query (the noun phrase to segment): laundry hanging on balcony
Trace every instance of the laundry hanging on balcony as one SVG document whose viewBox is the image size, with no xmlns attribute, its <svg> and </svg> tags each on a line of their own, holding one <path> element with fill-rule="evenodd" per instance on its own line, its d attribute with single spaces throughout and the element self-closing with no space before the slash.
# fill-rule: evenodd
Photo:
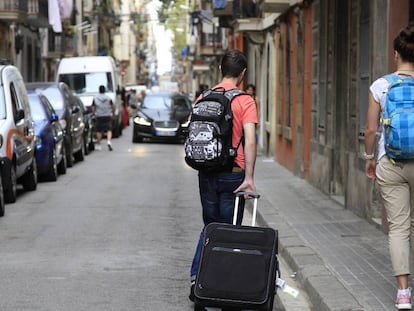
<svg viewBox="0 0 414 311">
<path fill-rule="evenodd" d="M 72 13 L 73 7 L 73 1 L 71 0 L 48 0 L 48 7 L 49 23 L 52 27 L 54 32 L 59 33 L 63 32 L 62 31 L 62 20 L 70 17 Z"/>
<path fill-rule="evenodd" d="M 58 0 L 59 5 L 59 9 L 61 20 L 66 19 L 71 17 L 73 8 L 73 0 Z"/>
<path fill-rule="evenodd" d="M 227 0 L 213 0 L 213 9 L 223 9 L 225 8 L 227 4 Z"/>
</svg>

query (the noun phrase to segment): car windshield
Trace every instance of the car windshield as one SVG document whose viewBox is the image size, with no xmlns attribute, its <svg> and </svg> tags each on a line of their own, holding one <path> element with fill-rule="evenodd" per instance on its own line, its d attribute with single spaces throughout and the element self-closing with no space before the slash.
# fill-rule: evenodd
<svg viewBox="0 0 414 311">
<path fill-rule="evenodd" d="M 156 96 L 146 96 L 143 103 L 142 108 L 147 109 L 152 109 L 165 110 L 170 109 L 172 101 L 170 97 L 159 95 L 161 96 L 154 95 Z"/>
<path fill-rule="evenodd" d="M 59 89 L 52 87 L 54 88 L 48 87 L 50 88 L 47 88 L 42 91 L 43 93 L 47 98 L 57 114 L 61 115 L 64 109 L 64 103 L 62 95 L 59 90 Z"/>
<path fill-rule="evenodd" d="M 39 97 L 35 94 L 29 94 L 28 96 L 29 100 L 29 104 L 31 112 L 32 117 L 35 122 L 39 121 L 43 121 L 47 120 L 47 116 Z"/>
<path fill-rule="evenodd" d="M 88 73 L 81 73 L 59 74 L 59 82 L 64 82 L 78 94 L 86 94 L 91 93 L 95 94 L 99 92 L 99 86 L 104 85 L 107 92 L 114 92 L 114 88 L 112 83 L 111 74 L 110 72 L 92 72 Z"/>
</svg>

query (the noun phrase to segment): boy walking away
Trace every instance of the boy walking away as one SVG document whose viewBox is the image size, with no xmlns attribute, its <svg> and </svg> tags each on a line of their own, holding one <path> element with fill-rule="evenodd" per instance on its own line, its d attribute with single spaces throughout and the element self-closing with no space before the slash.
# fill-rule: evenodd
<svg viewBox="0 0 414 311">
<path fill-rule="evenodd" d="M 397 296 L 395 305 L 398 310 L 412 310 L 411 291 L 409 285 L 410 265 L 410 256 L 414 242 L 414 125 L 414 26 L 409 26 L 401 31 L 394 41 L 394 56 L 397 68 L 396 72 L 384 76 L 374 81 L 370 88 L 370 95 L 365 134 L 365 151 L 363 155 L 366 161 L 365 168 L 365 173 L 368 178 L 377 182 L 386 212 L 389 229 L 388 239 L 392 266 L 397 285 Z M 377 153 L 375 146 L 376 135 L 379 122 L 381 116 L 381 135 L 377 145 Z"/>
<path fill-rule="evenodd" d="M 112 136 L 112 122 L 114 115 L 115 108 L 112 101 L 110 97 L 105 94 L 105 86 L 101 85 L 99 88 L 99 94 L 95 96 L 92 105 L 92 110 L 96 117 L 96 125 L 95 123 L 97 144 L 95 147 L 96 150 L 102 150 L 101 145 L 102 136 L 106 131 L 107 139 L 107 144 L 109 151 L 113 150 L 111 142 Z"/>
<path fill-rule="evenodd" d="M 239 90 L 238 87 L 244 78 L 247 68 L 247 60 L 243 53 L 237 50 L 230 50 L 223 57 L 220 68 L 223 77 L 221 82 L 210 90 L 205 91 L 199 98 L 193 109 L 194 129 L 189 135 L 185 145 L 187 163 L 194 168 L 198 169 L 199 187 L 202 209 L 203 221 L 205 226 L 213 222 L 232 223 L 236 192 L 244 191 L 256 193 L 254 181 L 254 169 L 256 158 L 256 143 L 255 138 L 256 124 L 258 123 L 256 107 L 254 100 L 251 96 Z M 204 122 L 198 122 L 199 118 L 214 108 L 216 107 L 220 115 L 224 115 L 223 120 L 232 120 L 230 132 L 229 145 L 224 141 L 203 145 L 204 138 L 218 139 L 225 135 L 208 134 L 209 128 L 214 130 L 215 126 L 202 126 Z M 194 287 L 201 255 L 203 236 L 202 230 L 191 267 L 191 290 L 189 298 L 194 302 Z M 225 155 L 226 163 L 222 163 L 221 158 L 217 161 L 211 160 L 218 152 L 219 148 Z M 229 102 L 224 101 L 224 106 L 214 103 L 215 98 L 222 98 L 221 94 L 225 94 Z M 244 206 L 243 196 L 239 208 L 239 215 L 237 223 L 241 224 Z M 217 170 L 212 169 L 213 163 L 224 164 Z M 196 166 L 202 163 L 201 159 L 205 160 L 206 168 Z M 230 104 L 231 112 L 227 109 Z"/>
</svg>

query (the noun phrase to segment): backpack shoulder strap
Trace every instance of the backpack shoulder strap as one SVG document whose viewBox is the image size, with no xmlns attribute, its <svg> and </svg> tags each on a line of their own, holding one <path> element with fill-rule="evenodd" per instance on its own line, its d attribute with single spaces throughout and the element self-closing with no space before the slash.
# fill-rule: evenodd
<svg viewBox="0 0 414 311">
<path fill-rule="evenodd" d="M 219 93 L 223 93 L 223 94 L 227 91 L 222 87 L 216 87 L 214 88 L 208 89 L 202 92 L 200 99 L 205 97 L 214 92 Z"/>
<path fill-rule="evenodd" d="M 240 95 L 247 94 L 247 93 L 237 88 L 235 88 L 233 89 L 227 90 L 224 94 L 228 99 L 231 102 L 234 98 L 235 97 Z"/>
<path fill-rule="evenodd" d="M 414 76 L 408 75 L 403 77 L 394 73 L 390 74 L 388 74 L 382 77 L 385 79 L 389 82 L 390 86 L 393 84 L 407 80 L 411 80 L 412 81 L 414 80 Z"/>
<path fill-rule="evenodd" d="M 390 84 L 396 83 L 398 81 L 399 77 L 399 76 L 393 73 L 385 75 L 382 77 L 387 80 Z"/>
</svg>

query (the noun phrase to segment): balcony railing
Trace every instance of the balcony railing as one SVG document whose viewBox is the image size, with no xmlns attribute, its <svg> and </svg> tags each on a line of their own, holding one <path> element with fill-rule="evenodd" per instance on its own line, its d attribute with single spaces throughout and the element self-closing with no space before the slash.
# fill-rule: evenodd
<svg viewBox="0 0 414 311">
<path fill-rule="evenodd" d="M 210 33 L 201 33 L 199 45 L 199 55 L 202 56 L 214 56 L 223 55 L 224 53 L 223 46 L 222 48 L 222 43 L 221 32 L 214 28 L 212 32 Z"/>
<path fill-rule="evenodd" d="M 213 15 L 216 17 L 230 16 L 233 18 L 251 18 L 260 17 L 261 15 L 260 9 L 258 4 L 257 4 L 252 1 L 240 0 L 227 0 L 226 7 L 220 7 L 220 6 L 213 8 Z"/>
<path fill-rule="evenodd" d="M 1 1 L 0 2 L 0 20 L 17 21 L 22 21 L 26 18 L 28 9 L 28 4 L 27 0 L 3 0 Z"/>
<path fill-rule="evenodd" d="M 70 37 L 60 34 L 54 34 L 52 30 L 50 29 L 49 28 L 48 43 L 48 57 L 61 57 L 61 55 L 74 55 L 76 51 L 76 41 L 74 37 Z"/>
<path fill-rule="evenodd" d="M 301 1 L 295 0 L 261 0 L 259 3 L 263 12 L 270 13 L 282 13 L 286 10 L 292 5 L 293 5 L 298 2 L 302 2 Z"/>
<path fill-rule="evenodd" d="M 48 1 L 46 0 L 28 0 L 28 7 L 27 22 L 32 25 L 36 27 L 48 27 L 49 23 L 48 22 Z"/>
</svg>

